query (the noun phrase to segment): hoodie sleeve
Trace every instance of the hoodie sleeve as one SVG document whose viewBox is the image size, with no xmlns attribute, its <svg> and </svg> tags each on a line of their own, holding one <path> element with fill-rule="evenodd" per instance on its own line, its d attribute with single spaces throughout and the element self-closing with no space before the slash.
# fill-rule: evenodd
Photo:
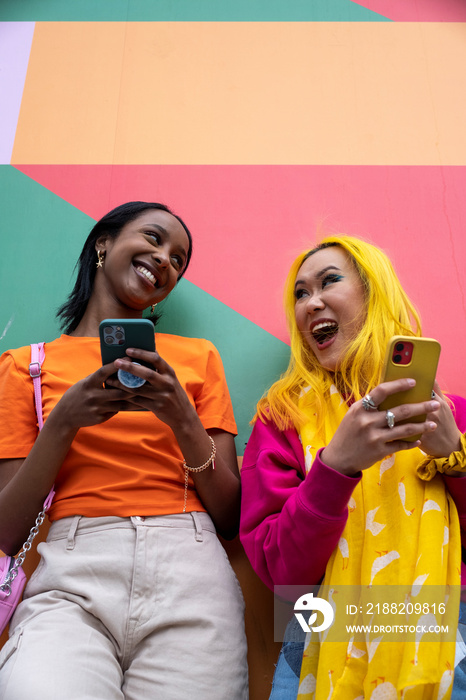
<svg viewBox="0 0 466 700">
<path fill-rule="evenodd" d="M 463 547 L 466 543 L 466 477 L 452 477 L 444 475 L 444 480 L 449 491 L 455 502 L 458 512 L 462 533 Z M 452 408 L 456 423 L 459 429 L 462 433 L 466 433 L 466 399 L 452 394 L 447 397 L 454 403 Z"/>
<path fill-rule="evenodd" d="M 240 530 L 240 538 L 253 568 L 266 585 L 273 589 L 274 585 L 316 585 L 324 574 L 329 557 L 337 545 L 347 520 L 349 498 L 362 476 L 348 477 L 326 466 L 321 460 L 319 451 L 309 473 L 305 475 L 303 450 L 298 435 L 294 430 L 280 431 L 271 423 L 265 424 L 257 420 L 245 452 L 241 474 L 242 484 L 242 508 Z"/>
</svg>

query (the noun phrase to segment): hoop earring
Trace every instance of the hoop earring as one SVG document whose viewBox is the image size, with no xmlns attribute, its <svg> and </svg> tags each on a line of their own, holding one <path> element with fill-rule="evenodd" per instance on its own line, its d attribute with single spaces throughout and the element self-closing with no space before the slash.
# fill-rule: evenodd
<svg viewBox="0 0 466 700">
<path fill-rule="evenodd" d="M 105 257 L 105 251 L 99 251 L 101 250 L 97 251 L 97 257 L 98 259 L 96 264 L 96 268 L 102 268 Z"/>
<path fill-rule="evenodd" d="M 150 314 L 153 315 L 155 310 L 155 308 L 157 305 L 157 303 L 155 303 L 151 305 L 151 307 Z"/>
</svg>

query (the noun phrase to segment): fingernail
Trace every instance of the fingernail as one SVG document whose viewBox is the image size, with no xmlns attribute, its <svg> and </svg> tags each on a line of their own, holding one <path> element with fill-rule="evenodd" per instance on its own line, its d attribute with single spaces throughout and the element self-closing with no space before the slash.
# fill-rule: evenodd
<svg viewBox="0 0 466 700">
<path fill-rule="evenodd" d="M 414 379 L 410 378 L 408 378 L 407 381 L 410 386 L 415 386 L 416 382 Z"/>
<path fill-rule="evenodd" d="M 437 426 L 438 425 L 434 422 L 428 422 L 428 426 L 429 430 L 435 430 Z"/>
<path fill-rule="evenodd" d="M 431 401 L 429 404 L 429 410 L 433 411 L 437 409 L 440 405 L 438 401 Z"/>
</svg>

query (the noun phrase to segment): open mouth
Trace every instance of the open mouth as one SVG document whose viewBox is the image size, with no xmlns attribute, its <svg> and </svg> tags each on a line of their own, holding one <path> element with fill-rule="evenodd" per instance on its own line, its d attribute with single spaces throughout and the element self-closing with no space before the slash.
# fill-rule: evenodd
<svg viewBox="0 0 466 700">
<path fill-rule="evenodd" d="M 145 277 L 154 287 L 158 287 L 158 281 L 154 275 L 145 267 L 140 264 L 135 265 L 135 269 Z"/>
<path fill-rule="evenodd" d="M 312 335 L 314 339 L 318 345 L 322 345 L 328 341 L 336 335 L 339 329 L 338 323 L 334 322 L 326 321 L 316 325 L 312 330 Z"/>
</svg>

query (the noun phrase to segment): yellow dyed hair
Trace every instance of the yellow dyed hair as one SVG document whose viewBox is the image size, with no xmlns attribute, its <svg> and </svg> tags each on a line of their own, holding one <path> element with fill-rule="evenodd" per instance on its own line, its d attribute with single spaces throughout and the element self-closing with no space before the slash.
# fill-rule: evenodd
<svg viewBox="0 0 466 700">
<path fill-rule="evenodd" d="M 271 420 L 282 430 L 292 427 L 299 429 L 306 422 L 309 411 L 315 412 L 321 419 L 317 427 L 321 428 L 332 384 L 349 399 L 358 400 L 380 382 L 387 343 L 393 335 L 421 336 L 421 327 L 419 315 L 404 291 L 389 259 L 383 251 L 364 240 L 344 235 L 326 236 L 316 248 L 301 253 L 294 261 L 286 280 L 284 302 L 291 343 L 291 355 L 288 368 L 278 381 L 274 383 L 258 404 L 255 418 Z M 350 255 L 364 285 L 366 304 L 366 317 L 362 329 L 347 349 L 335 375 L 321 366 L 297 327 L 295 316 L 295 297 L 294 288 L 297 275 L 304 261 L 319 249 L 338 245 Z M 306 389 L 304 405 L 297 405 L 304 389 Z"/>
</svg>

